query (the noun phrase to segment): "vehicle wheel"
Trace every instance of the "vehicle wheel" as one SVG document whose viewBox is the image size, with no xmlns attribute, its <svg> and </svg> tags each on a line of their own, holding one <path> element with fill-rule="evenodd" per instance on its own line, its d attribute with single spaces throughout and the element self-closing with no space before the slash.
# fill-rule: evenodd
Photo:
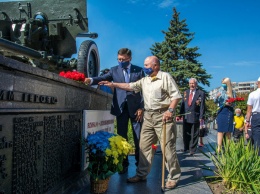
<svg viewBox="0 0 260 194">
<path fill-rule="evenodd" d="M 97 46 L 94 41 L 88 40 L 86 40 L 81 43 L 78 54 L 77 71 L 84 73 L 86 77 L 94 77 L 98 76 L 100 69 L 100 62 L 98 50 Z"/>
</svg>

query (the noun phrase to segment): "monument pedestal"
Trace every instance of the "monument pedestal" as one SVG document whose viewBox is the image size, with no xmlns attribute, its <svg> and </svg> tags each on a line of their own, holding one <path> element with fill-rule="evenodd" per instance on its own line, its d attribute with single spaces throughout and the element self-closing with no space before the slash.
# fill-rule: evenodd
<svg viewBox="0 0 260 194">
<path fill-rule="evenodd" d="M 112 99 L 112 95 L 103 92 L 75 81 L 64 78 L 54 73 L 34 67 L 0 55 L 0 161 L 0 193 L 8 194 L 11 193 L 44 193 L 64 187 L 64 180 L 68 181 L 71 175 L 75 176 L 80 175 L 81 171 L 81 147 L 83 116 L 82 117 L 83 110 L 109 110 Z"/>
</svg>

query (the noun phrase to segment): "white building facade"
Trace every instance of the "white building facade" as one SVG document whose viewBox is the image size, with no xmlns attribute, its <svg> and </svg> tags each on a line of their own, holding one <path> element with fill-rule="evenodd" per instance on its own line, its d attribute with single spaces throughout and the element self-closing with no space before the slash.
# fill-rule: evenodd
<svg viewBox="0 0 260 194">
<path fill-rule="evenodd" d="M 256 81 L 249 81 L 247 82 L 232 82 L 232 86 L 234 91 L 237 93 L 248 93 L 254 90 L 255 90 L 256 86 L 257 88 Z"/>
<path fill-rule="evenodd" d="M 255 90 L 257 86 L 256 83 L 256 81 L 249 81 L 245 82 L 232 82 L 232 86 L 233 90 L 237 93 L 248 93 Z M 209 99 L 214 99 L 217 94 L 218 91 L 220 87 L 214 89 L 209 92 Z"/>
</svg>

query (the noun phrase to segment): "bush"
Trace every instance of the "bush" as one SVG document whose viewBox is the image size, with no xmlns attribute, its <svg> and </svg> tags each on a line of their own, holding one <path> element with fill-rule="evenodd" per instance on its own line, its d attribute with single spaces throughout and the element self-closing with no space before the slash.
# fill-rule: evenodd
<svg viewBox="0 0 260 194">
<path fill-rule="evenodd" d="M 224 143 L 224 151 L 219 154 L 215 155 L 209 152 L 211 154 L 206 154 L 201 151 L 204 155 L 211 159 L 214 164 L 216 168 L 212 169 L 207 167 L 203 169 L 214 171 L 215 176 L 211 176 L 206 178 L 214 178 L 218 181 L 222 181 L 225 186 L 230 192 L 243 193 L 260 193 L 260 186 L 259 182 L 260 178 L 260 158 L 258 155 L 258 150 L 255 150 L 253 146 L 249 142 L 245 147 L 245 143 L 242 137 L 239 142 L 236 143 L 232 141 Z M 210 145 L 212 148 L 214 146 Z"/>
</svg>

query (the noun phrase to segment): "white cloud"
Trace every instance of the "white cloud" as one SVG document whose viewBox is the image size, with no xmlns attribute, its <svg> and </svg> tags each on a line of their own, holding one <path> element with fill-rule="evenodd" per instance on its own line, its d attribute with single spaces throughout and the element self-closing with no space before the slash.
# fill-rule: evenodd
<svg viewBox="0 0 260 194">
<path fill-rule="evenodd" d="M 128 2 L 133 4 L 138 3 L 139 0 L 128 0 Z"/>
<path fill-rule="evenodd" d="M 150 0 L 128 0 L 128 3 L 134 4 L 141 3 L 144 5 L 147 5 L 148 3 L 154 5 L 154 6 L 158 6 L 160 8 L 167 8 L 175 6 L 178 6 L 179 4 L 179 0 L 155 0 L 151 2 Z"/>
<path fill-rule="evenodd" d="M 160 3 L 159 4 L 158 6 L 161 8 L 166 8 L 175 6 L 179 5 L 179 2 L 175 0 L 164 0 Z"/>
<path fill-rule="evenodd" d="M 238 61 L 240 62 L 235 62 L 230 64 L 230 65 L 239 66 L 252 66 L 259 65 L 260 63 L 260 61 Z"/>
</svg>

